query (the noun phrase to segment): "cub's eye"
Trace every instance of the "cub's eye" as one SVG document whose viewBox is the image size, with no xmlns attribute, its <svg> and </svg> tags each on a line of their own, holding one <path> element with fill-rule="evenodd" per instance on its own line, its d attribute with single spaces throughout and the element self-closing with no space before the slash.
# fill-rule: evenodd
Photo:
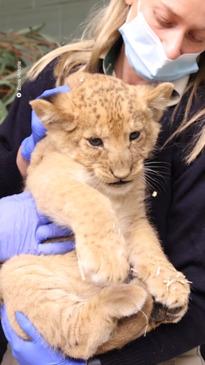
<svg viewBox="0 0 205 365">
<path fill-rule="evenodd" d="M 103 146 L 103 142 L 102 139 L 98 138 L 90 137 L 92 138 L 89 138 L 87 139 L 90 144 L 91 145 L 95 147 L 101 147 Z"/>
<path fill-rule="evenodd" d="M 139 131 L 135 131 L 131 133 L 130 132 L 129 139 L 131 141 L 138 139 L 140 135 L 140 132 Z"/>
</svg>

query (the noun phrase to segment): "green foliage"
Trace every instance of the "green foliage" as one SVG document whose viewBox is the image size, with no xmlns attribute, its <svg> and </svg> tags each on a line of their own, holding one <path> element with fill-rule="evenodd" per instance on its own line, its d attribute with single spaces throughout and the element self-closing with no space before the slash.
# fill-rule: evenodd
<svg viewBox="0 0 205 365">
<path fill-rule="evenodd" d="M 19 90 L 23 82 L 28 69 L 45 54 L 58 46 L 58 44 L 53 40 L 41 33 L 42 26 L 22 30 L 17 32 L 0 32 L 0 123 L 4 120 L 8 112 L 9 107 Z"/>
</svg>

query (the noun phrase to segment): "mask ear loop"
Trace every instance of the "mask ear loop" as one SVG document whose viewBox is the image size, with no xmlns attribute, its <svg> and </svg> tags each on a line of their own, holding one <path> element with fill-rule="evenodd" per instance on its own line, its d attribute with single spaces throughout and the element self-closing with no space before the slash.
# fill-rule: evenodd
<svg viewBox="0 0 205 365">
<path fill-rule="evenodd" d="M 141 4 L 141 0 L 138 0 L 137 3 L 137 16 L 140 11 Z M 127 16 L 126 23 L 129 22 L 130 15 L 132 7 L 132 5 L 130 5 L 129 8 L 128 15 Z"/>
<path fill-rule="evenodd" d="M 141 3 L 141 0 L 138 0 L 137 7 L 137 15 L 140 11 Z"/>
<path fill-rule="evenodd" d="M 131 6 L 130 4 L 129 8 L 126 20 L 126 24 L 127 23 L 131 20 L 129 20 L 131 11 Z"/>
</svg>

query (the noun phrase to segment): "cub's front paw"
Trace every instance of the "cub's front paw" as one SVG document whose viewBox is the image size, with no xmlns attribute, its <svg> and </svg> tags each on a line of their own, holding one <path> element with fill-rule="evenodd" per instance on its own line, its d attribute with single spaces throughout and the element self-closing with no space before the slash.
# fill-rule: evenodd
<svg viewBox="0 0 205 365">
<path fill-rule="evenodd" d="M 186 312 L 188 308 L 189 297 L 190 291 L 190 286 L 188 281 L 182 273 L 177 271 L 171 264 L 167 267 L 157 267 L 156 270 L 150 272 L 145 281 L 146 285 L 154 300 L 154 305 L 152 313 L 152 320 L 155 324 L 164 323 L 176 323 L 183 317 Z"/>
<path fill-rule="evenodd" d="M 105 245 L 101 247 L 97 245 L 90 246 L 85 244 L 82 246 L 78 247 L 77 252 L 78 264 L 82 279 L 85 279 L 94 282 L 98 284 L 102 284 L 110 282 L 116 283 L 125 281 L 129 274 L 129 269 L 130 269 L 127 257 L 124 249 L 120 248 L 120 242 L 118 247 L 114 250 L 109 246 L 109 242 L 107 242 L 107 248 Z"/>
</svg>

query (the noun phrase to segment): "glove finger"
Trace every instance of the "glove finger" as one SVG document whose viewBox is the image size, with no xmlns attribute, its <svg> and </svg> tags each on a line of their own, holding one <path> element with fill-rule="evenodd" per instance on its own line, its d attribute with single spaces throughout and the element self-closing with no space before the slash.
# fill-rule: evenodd
<svg viewBox="0 0 205 365">
<path fill-rule="evenodd" d="M 4 304 L 1 308 L 0 312 L 1 314 L 1 322 L 4 333 L 9 343 L 11 343 L 11 344 L 15 342 L 16 343 L 19 339 L 18 335 L 15 332 L 12 328 L 9 321 L 7 314 L 5 305 Z"/>
<path fill-rule="evenodd" d="M 38 219 L 39 217 L 38 227 L 36 232 L 36 236 L 39 237 L 39 236 L 38 232 L 41 227 L 44 227 L 44 225 L 47 226 L 45 225 L 50 225 L 51 223 L 50 219 L 46 216 L 38 212 Z"/>
<path fill-rule="evenodd" d="M 31 154 L 34 149 L 35 145 L 33 138 L 33 135 L 30 135 L 30 136 L 24 139 L 21 144 L 21 154 L 26 161 L 30 161 Z"/>
<path fill-rule="evenodd" d="M 20 312 L 16 312 L 15 316 L 18 324 L 29 337 L 35 342 L 40 342 L 38 341 L 44 342 L 43 338 L 30 321 L 24 314 Z"/>
<path fill-rule="evenodd" d="M 34 139 L 34 142 L 35 144 L 39 141 L 44 137 L 45 137 L 47 129 L 44 126 L 36 114 L 34 110 L 32 110 L 32 135 Z"/>
<path fill-rule="evenodd" d="M 69 91 L 70 89 L 67 85 L 63 85 L 63 86 L 56 87 L 48 90 L 46 90 L 37 98 L 47 97 L 58 94 L 59 93 L 65 93 Z"/>
<path fill-rule="evenodd" d="M 39 254 L 48 255 L 58 255 L 67 253 L 75 249 L 75 245 L 74 242 L 70 241 L 66 241 L 64 242 L 51 243 L 39 244 L 38 247 L 38 252 Z"/>
<path fill-rule="evenodd" d="M 48 224 L 47 224 L 39 226 L 36 232 L 36 237 L 38 241 L 39 242 L 41 243 L 51 238 L 55 238 L 57 239 L 60 237 L 66 237 L 72 235 L 72 231 L 68 228 L 63 227 L 59 226 L 54 223 L 50 223 Z M 43 223 L 42 217 L 44 216 L 41 216 L 41 220 Z"/>
<path fill-rule="evenodd" d="M 15 198 L 21 202 L 23 200 L 27 201 L 32 200 L 33 200 L 33 199 L 32 195 L 29 191 L 25 190 L 23 192 L 10 196 L 13 197 L 17 197 Z"/>
</svg>

